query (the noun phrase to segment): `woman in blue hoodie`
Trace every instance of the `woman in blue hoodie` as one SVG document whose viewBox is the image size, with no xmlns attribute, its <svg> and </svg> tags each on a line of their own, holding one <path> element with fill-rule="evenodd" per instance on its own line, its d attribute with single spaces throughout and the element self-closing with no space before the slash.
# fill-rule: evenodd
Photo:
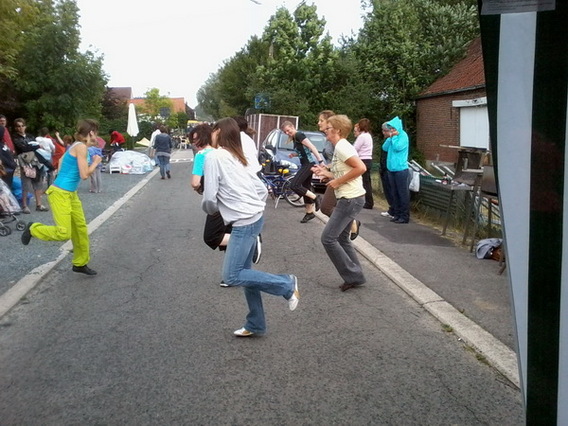
<svg viewBox="0 0 568 426">
<path fill-rule="evenodd" d="M 409 152 L 409 139 L 407 134 L 403 129 L 403 124 L 400 118 L 397 116 L 386 123 L 386 136 L 388 136 L 382 147 L 383 151 L 387 151 L 387 162 L 388 176 L 392 194 L 392 202 L 393 218 L 391 218 L 391 222 L 402 224 L 409 222 L 410 197 L 409 188 L 408 154 Z"/>
</svg>

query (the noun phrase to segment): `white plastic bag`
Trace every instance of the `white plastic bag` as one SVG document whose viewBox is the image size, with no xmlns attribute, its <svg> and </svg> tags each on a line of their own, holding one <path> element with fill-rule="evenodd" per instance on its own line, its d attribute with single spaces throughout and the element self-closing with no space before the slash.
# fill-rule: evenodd
<svg viewBox="0 0 568 426">
<path fill-rule="evenodd" d="M 417 192 L 419 192 L 420 186 L 420 173 L 411 169 L 410 168 L 411 177 L 409 187 L 410 191 Z"/>
</svg>

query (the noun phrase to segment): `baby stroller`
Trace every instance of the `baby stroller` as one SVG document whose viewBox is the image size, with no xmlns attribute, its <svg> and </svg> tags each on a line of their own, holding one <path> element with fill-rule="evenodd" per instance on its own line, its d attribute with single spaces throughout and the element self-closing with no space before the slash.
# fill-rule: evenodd
<svg viewBox="0 0 568 426">
<path fill-rule="evenodd" d="M 15 216 L 21 213 L 21 207 L 5 182 L 0 179 L 0 236 L 4 237 L 11 234 L 12 230 L 8 224 L 8 223 L 15 222 L 16 230 L 23 231 L 26 227 L 26 222 L 20 220 Z"/>
</svg>

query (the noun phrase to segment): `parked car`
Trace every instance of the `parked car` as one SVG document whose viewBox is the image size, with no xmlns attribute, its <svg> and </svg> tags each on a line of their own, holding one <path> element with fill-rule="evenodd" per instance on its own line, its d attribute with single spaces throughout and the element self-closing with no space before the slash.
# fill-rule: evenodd
<svg viewBox="0 0 568 426">
<path fill-rule="evenodd" d="M 300 167 L 300 161 L 298 157 L 289 158 L 289 154 L 294 153 L 293 143 L 289 141 L 289 137 L 281 129 L 272 129 L 263 142 L 259 150 L 259 159 L 261 163 L 267 158 L 272 158 L 272 160 L 288 166 L 292 171 Z M 303 133 L 318 150 L 322 154 L 326 139 L 324 133 L 317 131 L 311 131 L 297 130 Z M 325 183 L 322 183 L 318 176 L 314 176 L 312 183 L 315 191 L 321 193 L 325 192 Z"/>
</svg>

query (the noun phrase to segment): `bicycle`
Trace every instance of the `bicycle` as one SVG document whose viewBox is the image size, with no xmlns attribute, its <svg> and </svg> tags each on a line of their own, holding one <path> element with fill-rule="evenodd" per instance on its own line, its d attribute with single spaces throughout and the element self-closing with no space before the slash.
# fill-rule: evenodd
<svg viewBox="0 0 568 426">
<path fill-rule="evenodd" d="M 275 202 L 275 208 L 277 208 L 279 200 L 283 198 L 291 205 L 295 207 L 301 207 L 305 205 L 302 197 L 292 191 L 290 182 L 294 175 L 290 173 L 289 168 L 272 162 L 274 172 L 265 172 L 267 162 L 263 163 L 263 167 L 258 174 L 260 178 L 266 185 L 270 196 Z"/>
</svg>

